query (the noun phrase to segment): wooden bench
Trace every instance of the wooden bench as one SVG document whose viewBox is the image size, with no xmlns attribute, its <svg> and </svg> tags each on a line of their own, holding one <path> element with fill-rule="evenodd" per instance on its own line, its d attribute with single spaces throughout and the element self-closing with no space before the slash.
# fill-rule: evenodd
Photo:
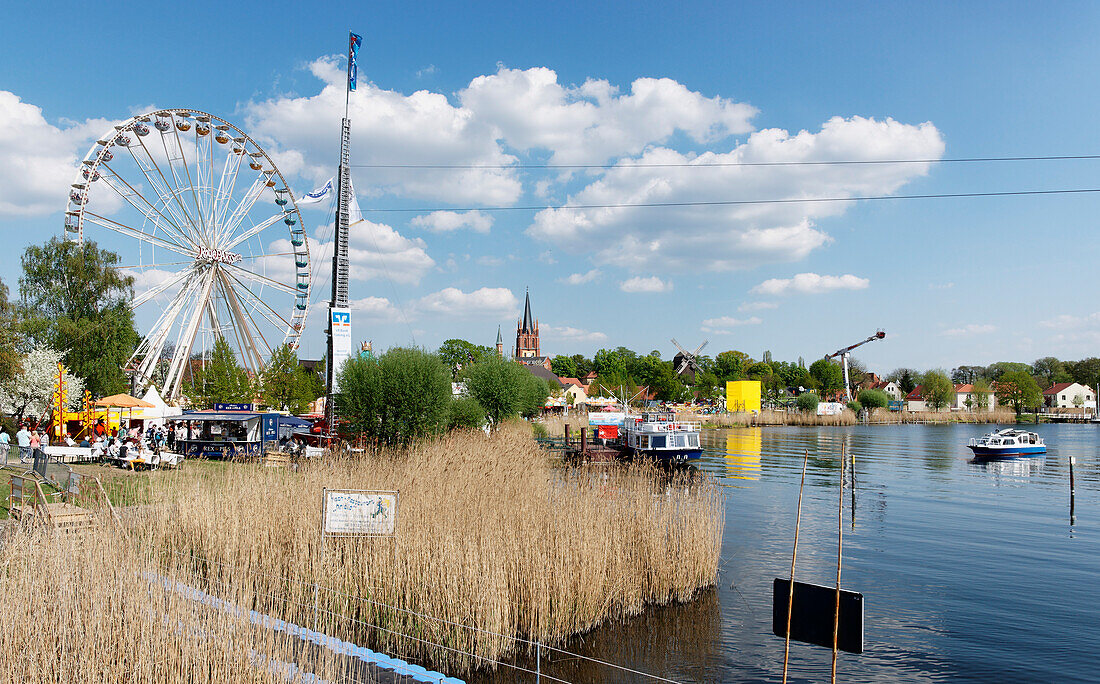
<svg viewBox="0 0 1100 684">
<path fill-rule="evenodd" d="M 269 451 L 264 454 L 263 467 L 286 468 L 290 466 L 292 462 L 290 454 L 283 452 L 273 451 Z"/>
</svg>

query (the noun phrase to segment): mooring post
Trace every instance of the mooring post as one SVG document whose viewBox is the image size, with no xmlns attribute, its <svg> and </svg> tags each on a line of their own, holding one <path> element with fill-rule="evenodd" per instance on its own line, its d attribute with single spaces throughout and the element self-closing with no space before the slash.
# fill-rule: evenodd
<svg viewBox="0 0 1100 684">
<path fill-rule="evenodd" d="M 808 449 L 804 454 L 796 517 L 796 523 L 790 575 L 788 601 L 783 670 L 783 683 L 787 682 L 789 656 L 791 619 L 793 607 L 794 577 L 799 533 L 803 491 L 808 460 Z"/>
<path fill-rule="evenodd" d="M 1075 457 L 1071 456 L 1069 460 L 1070 492 L 1070 521 L 1071 525 L 1075 524 L 1075 477 L 1074 475 Z"/>
<path fill-rule="evenodd" d="M 587 450 L 587 428 L 582 427 L 580 430 L 580 450 L 583 455 Z"/>
<path fill-rule="evenodd" d="M 846 446 L 842 445 L 840 481 L 838 503 L 838 538 L 836 584 L 836 590 L 831 671 L 831 683 L 836 684 L 836 671 L 838 652 L 839 617 L 841 588 L 840 589 L 842 558 L 843 530 L 843 505 L 844 501 L 843 492 L 845 481 L 845 467 L 847 458 Z"/>
<path fill-rule="evenodd" d="M 565 423 L 564 428 L 564 435 L 565 447 L 568 448 L 570 437 L 570 425 Z"/>
<path fill-rule="evenodd" d="M 541 681 L 541 643 L 536 641 L 536 683 Z"/>
</svg>

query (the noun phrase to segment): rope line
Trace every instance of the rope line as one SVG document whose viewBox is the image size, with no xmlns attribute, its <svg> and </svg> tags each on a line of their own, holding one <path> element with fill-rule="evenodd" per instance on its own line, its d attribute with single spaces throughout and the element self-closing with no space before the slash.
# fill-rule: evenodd
<svg viewBox="0 0 1100 684">
<path fill-rule="evenodd" d="M 266 574 L 265 576 L 275 579 L 281 579 L 301 584 L 310 588 L 317 588 L 327 593 L 390 609 L 426 619 L 440 622 L 448 625 L 510 640 L 515 642 L 538 647 L 652 679 L 658 681 L 679 684 L 674 680 L 636 670 L 596 658 L 569 651 L 539 642 L 460 623 L 392 605 L 369 598 L 353 595 L 306 581 Z M 197 556 L 176 551 L 172 553 L 208 563 L 232 569 L 229 565 Z M 256 592 L 261 595 L 271 596 L 262 592 Z"/>
<path fill-rule="evenodd" d="M 472 207 L 362 208 L 362 212 L 387 213 L 429 213 L 439 211 L 467 212 L 472 211 L 517 211 L 570 210 L 629 208 L 694 207 L 843 202 L 894 200 L 940 199 L 990 197 L 1088 194 L 1100 193 L 1100 188 L 1079 188 L 1071 189 L 952 193 L 931 193 L 921 194 L 809 198 L 782 198 L 772 199 L 626 203 L 580 204 L 567 204 L 555 207 L 547 205 L 490 206 Z"/>
</svg>

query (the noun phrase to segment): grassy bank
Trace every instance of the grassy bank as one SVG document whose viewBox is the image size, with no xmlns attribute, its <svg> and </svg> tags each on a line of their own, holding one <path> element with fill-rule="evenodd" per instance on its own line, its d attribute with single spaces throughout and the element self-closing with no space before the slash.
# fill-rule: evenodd
<svg viewBox="0 0 1100 684">
<path fill-rule="evenodd" d="M 861 421 L 853 411 L 845 408 L 840 414 L 819 416 L 815 414 L 765 410 L 755 416 L 749 413 L 735 413 L 699 416 L 693 419 L 702 421 L 705 428 L 796 425 L 801 426 L 839 426 L 863 424 L 882 425 L 905 424 L 990 423 L 1016 423 L 1015 415 L 1011 410 L 999 408 L 993 411 L 981 412 L 893 412 L 883 409 L 875 409 L 866 422 Z"/>
<path fill-rule="evenodd" d="M 239 665 L 250 647 L 278 657 L 280 645 L 240 631 L 228 618 L 215 618 L 156 592 L 144 614 L 139 605 L 149 590 L 132 573 L 149 566 L 254 610 L 311 626 L 314 594 L 309 582 L 319 580 L 320 630 L 456 674 L 524 650 L 512 637 L 554 642 L 654 604 L 688 600 L 715 580 L 724 517 L 719 490 L 712 481 L 667 478 L 640 466 L 596 472 L 560 469 L 536 448 L 525 425 L 510 425 L 491 437 L 478 432 L 457 434 L 398 453 L 374 453 L 367 460 L 326 459 L 293 472 L 243 464 L 224 469 L 192 468 L 149 479 L 151 504 L 138 516 L 123 516 L 130 533 L 108 532 L 76 553 L 20 535 L 4 549 L 0 562 L 8 571 L 0 601 L 0 633 L 6 633 L 0 661 L 50 674 L 26 681 L 97 680 L 65 675 L 74 672 L 110 672 L 102 681 L 212 679 L 238 681 L 260 678 L 256 670 Z M 321 488 L 400 490 L 400 518 L 396 538 L 327 540 L 324 565 L 317 564 Z M 243 653 L 163 634 L 162 615 L 189 633 L 236 634 Z M 480 633 L 423 616 L 479 628 Z M 160 635 L 155 644 L 141 635 L 150 630 Z M 59 605 L 41 608 L 46 596 Z"/>
</svg>

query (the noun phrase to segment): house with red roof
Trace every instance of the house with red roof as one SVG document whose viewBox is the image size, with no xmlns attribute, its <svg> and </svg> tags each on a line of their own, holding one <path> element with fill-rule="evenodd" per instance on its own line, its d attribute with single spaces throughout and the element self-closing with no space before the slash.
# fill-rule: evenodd
<svg viewBox="0 0 1100 684">
<path fill-rule="evenodd" d="M 891 400 L 900 401 L 904 399 L 904 394 L 900 388 L 895 382 L 887 381 L 881 381 L 873 384 L 870 388 L 871 389 L 879 390 L 884 392 L 889 396 Z"/>
<path fill-rule="evenodd" d="M 950 407 L 954 410 L 977 411 L 992 411 L 995 407 L 995 397 L 992 389 L 975 388 L 974 384 L 954 384 L 954 397 Z"/>
<path fill-rule="evenodd" d="M 918 385 L 905 397 L 906 405 L 906 410 L 910 412 L 922 412 L 930 410 L 926 402 L 923 397 L 923 385 Z"/>
<path fill-rule="evenodd" d="M 1090 387 L 1074 382 L 1055 383 L 1043 391 L 1044 406 L 1048 408 L 1096 408 L 1096 394 Z"/>
</svg>

